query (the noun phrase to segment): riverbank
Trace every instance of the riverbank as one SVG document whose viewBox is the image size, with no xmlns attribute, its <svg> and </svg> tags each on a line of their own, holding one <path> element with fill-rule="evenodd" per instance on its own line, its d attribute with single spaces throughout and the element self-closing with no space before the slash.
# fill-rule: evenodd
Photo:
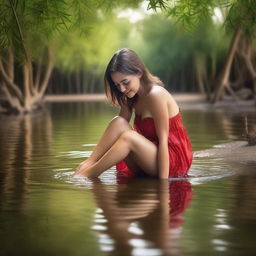
<svg viewBox="0 0 256 256">
<path fill-rule="evenodd" d="M 227 98 L 214 104 L 207 102 L 205 95 L 197 93 L 175 93 L 172 94 L 175 99 L 179 104 L 181 108 L 188 109 L 219 109 L 237 111 L 245 110 L 249 110 L 256 111 L 256 106 L 254 100 L 248 100 L 244 101 L 242 100 L 236 101 L 232 98 Z M 45 102 L 85 102 L 98 101 L 107 102 L 107 98 L 106 98 L 105 94 L 71 94 L 67 95 L 63 94 L 64 95 L 45 95 Z"/>
<path fill-rule="evenodd" d="M 218 159 L 218 161 L 227 162 L 246 162 L 255 163 L 256 165 L 256 145 L 252 146 L 249 146 L 247 141 L 234 141 L 232 142 L 226 143 L 218 145 L 215 145 L 213 148 L 199 151 L 195 152 L 193 158 L 196 159 L 200 158 L 203 159 Z"/>
<path fill-rule="evenodd" d="M 107 101 L 105 94 L 72 94 L 66 95 L 62 94 L 64 95 L 46 95 L 45 97 L 45 101 L 48 102 L 70 102 L 89 101 Z M 179 102 L 191 102 L 189 103 L 202 102 L 200 103 L 206 102 L 205 96 L 201 94 L 195 93 L 190 93 L 192 94 L 186 93 L 180 93 L 178 94 L 173 94 L 174 98 Z"/>
<path fill-rule="evenodd" d="M 45 98 L 44 98 L 46 102 L 75 102 L 92 101 L 105 101 L 107 100 L 105 94 L 67 94 L 63 94 L 61 95 L 45 95 Z"/>
</svg>

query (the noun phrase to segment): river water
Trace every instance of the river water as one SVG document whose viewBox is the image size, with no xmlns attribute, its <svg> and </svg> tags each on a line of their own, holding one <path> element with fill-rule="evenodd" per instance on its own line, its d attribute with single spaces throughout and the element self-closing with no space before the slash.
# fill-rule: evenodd
<svg viewBox="0 0 256 256">
<path fill-rule="evenodd" d="M 188 179 L 173 179 L 169 181 L 162 181 L 144 178 L 127 181 L 116 180 L 115 169 L 112 168 L 100 176 L 98 181 L 92 182 L 84 178 L 74 178 L 72 174 L 76 166 L 90 154 L 107 124 L 118 113 L 116 109 L 104 103 L 89 102 L 91 103 L 61 103 L 49 104 L 42 111 L 21 117 L 17 116 L 0 116 L 0 255 L 122 255 L 146 256 L 166 255 L 254 255 L 256 250 L 254 238 L 256 233 L 256 167 L 255 163 L 226 163 L 217 159 L 207 160 L 198 159 L 194 161 Z M 249 128 L 256 123 L 256 111 L 235 111 L 203 109 L 193 109 L 186 107 L 181 109 L 184 122 L 190 136 L 194 151 L 217 146 L 224 142 L 241 139 L 244 132 L 244 116 L 248 116 Z"/>
</svg>

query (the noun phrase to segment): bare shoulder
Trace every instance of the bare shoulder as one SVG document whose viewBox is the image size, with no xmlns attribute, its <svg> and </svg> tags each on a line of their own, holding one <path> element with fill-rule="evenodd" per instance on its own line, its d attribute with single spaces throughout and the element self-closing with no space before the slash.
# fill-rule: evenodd
<svg viewBox="0 0 256 256">
<path fill-rule="evenodd" d="M 168 108 L 169 115 L 172 116 L 176 114 L 179 110 L 179 108 L 175 100 L 169 92 L 163 87 L 158 85 L 153 85 L 147 96 L 147 103 L 150 104 L 155 104 L 166 105 Z"/>
<path fill-rule="evenodd" d="M 147 100 L 151 101 L 154 100 L 152 101 L 159 99 L 159 98 L 163 99 L 163 97 L 165 98 L 169 96 L 170 95 L 168 91 L 163 87 L 158 85 L 154 85 L 150 90 L 147 95 Z"/>
<path fill-rule="evenodd" d="M 163 87 L 158 85 L 153 85 L 151 89 L 147 95 L 147 97 L 148 101 L 152 102 L 153 101 L 161 99 L 161 101 L 168 102 L 168 101 L 172 101 L 174 100 L 171 94 Z"/>
</svg>

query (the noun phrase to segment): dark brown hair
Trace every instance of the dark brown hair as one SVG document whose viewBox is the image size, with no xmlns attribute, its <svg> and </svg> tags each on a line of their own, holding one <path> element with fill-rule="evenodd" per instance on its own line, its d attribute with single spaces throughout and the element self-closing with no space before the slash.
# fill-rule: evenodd
<svg viewBox="0 0 256 256">
<path fill-rule="evenodd" d="M 163 84 L 159 78 L 151 74 L 145 66 L 143 62 L 135 52 L 127 48 L 123 48 L 115 53 L 111 59 L 106 69 L 104 77 L 105 91 L 108 99 L 115 105 L 127 105 L 131 110 L 133 104 L 136 100 L 136 94 L 133 98 L 129 98 L 119 90 L 113 81 L 111 75 L 114 72 L 118 72 L 129 75 L 142 74 L 141 79 L 142 83 L 146 85 L 155 84 L 163 86 Z"/>
</svg>

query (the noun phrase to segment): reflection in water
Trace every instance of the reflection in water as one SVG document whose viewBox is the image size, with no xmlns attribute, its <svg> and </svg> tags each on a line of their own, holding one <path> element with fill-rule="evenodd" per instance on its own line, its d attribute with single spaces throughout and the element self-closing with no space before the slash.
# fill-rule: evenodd
<svg viewBox="0 0 256 256">
<path fill-rule="evenodd" d="M 46 151 L 47 153 L 49 151 L 52 138 L 52 120 L 49 111 L 45 110 L 44 111 L 35 113 L 30 115 L 10 116 L 0 116 L 0 122 L 5 125 L 0 125 L 0 175 L 2 186 L 0 186 L 0 194 L 2 194 L 6 201 L 15 201 L 16 209 L 22 210 L 25 203 L 24 198 L 23 198 L 30 180 L 32 166 L 35 165 L 34 156 L 40 154 L 47 157 Z"/>
<path fill-rule="evenodd" d="M 241 110 L 236 112 L 232 111 L 222 110 L 205 110 L 203 111 L 191 110 L 184 111 L 183 115 L 184 122 L 190 136 L 194 152 L 195 151 L 205 149 L 217 144 L 220 144 L 229 140 L 243 139 L 243 135 L 245 134 L 245 115 L 248 119 L 248 128 L 250 132 L 252 130 L 256 122 L 256 111 L 245 111 Z"/>
<path fill-rule="evenodd" d="M 178 248 L 180 247 L 177 243 L 182 231 L 183 213 L 188 206 L 192 197 L 191 184 L 188 180 L 163 181 L 148 179 L 136 179 L 127 184 L 120 184 L 116 186 L 105 185 L 99 181 L 93 184 L 93 190 L 98 208 L 93 219 L 95 223 L 92 229 L 98 231 L 99 243 L 101 250 L 105 252 L 110 252 L 111 255 L 170 255 L 179 254 Z"/>
<path fill-rule="evenodd" d="M 116 114 L 115 110 L 102 103 L 73 103 L 71 104 L 52 104 L 48 110 L 25 116 L 0 116 L 0 239 L 2 255 L 32 255 L 39 251 L 46 255 L 160 255 L 217 255 L 221 252 L 230 255 L 237 255 L 238 251 L 242 255 L 255 255 L 255 242 L 247 237 L 255 236 L 256 224 L 256 196 L 255 189 L 256 183 L 255 162 L 236 164 L 227 163 L 214 159 L 205 160 L 201 157 L 194 160 L 188 181 L 176 180 L 165 183 L 155 180 L 140 179 L 117 184 L 115 170 L 112 168 L 100 176 L 101 184 L 73 178 L 73 168 L 90 154 L 109 121 Z M 194 150 L 200 150 L 233 139 L 239 139 L 244 131 L 243 123 L 245 114 L 241 112 L 188 110 L 183 112 L 183 118 L 192 140 Z M 256 122 L 256 111 L 247 113 L 249 130 Z M 192 196 L 190 182 L 193 186 L 194 199 L 187 213 L 183 214 L 189 203 Z M 102 249 L 105 253 L 98 252 L 98 243 Z M 96 232 L 92 234 L 91 227 L 94 221 L 93 228 Z M 95 214 L 95 200 L 98 208 Z M 96 242 L 95 233 L 99 235 Z"/>
</svg>

